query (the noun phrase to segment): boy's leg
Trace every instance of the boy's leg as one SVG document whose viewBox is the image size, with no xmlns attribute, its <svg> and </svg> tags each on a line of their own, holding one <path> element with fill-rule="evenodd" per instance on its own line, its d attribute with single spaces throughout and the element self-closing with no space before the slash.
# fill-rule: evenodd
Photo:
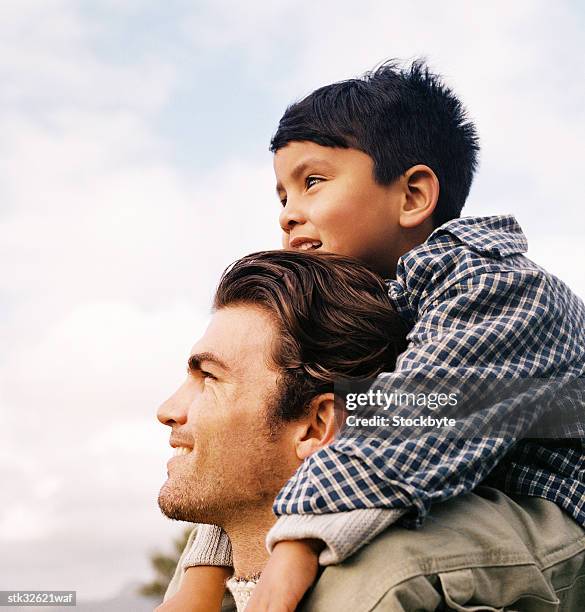
<svg viewBox="0 0 585 612">
<path fill-rule="evenodd" d="M 324 610 L 380 611 L 441 610 L 479 611 L 506 610 L 521 612 L 564 612 L 585 610 L 585 530 L 555 504 L 543 499 L 525 496 L 509 496 L 491 487 L 478 487 L 473 493 L 433 506 L 422 529 L 415 531 L 393 526 L 343 564 L 326 568 L 302 609 L 315 611 Z"/>
</svg>

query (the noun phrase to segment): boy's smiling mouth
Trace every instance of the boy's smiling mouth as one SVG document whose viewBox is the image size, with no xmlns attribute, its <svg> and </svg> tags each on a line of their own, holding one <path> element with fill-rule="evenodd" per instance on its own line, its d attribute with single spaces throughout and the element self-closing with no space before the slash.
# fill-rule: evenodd
<svg viewBox="0 0 585 612">
<path fill-rule="evenodd" d="M 306 237 L 297 237 L 289 242 L 289 248 L 293 249 L 306 250 L 315 250 L 322 246 L 322 242 L 321 241 Z"/>
</svg>

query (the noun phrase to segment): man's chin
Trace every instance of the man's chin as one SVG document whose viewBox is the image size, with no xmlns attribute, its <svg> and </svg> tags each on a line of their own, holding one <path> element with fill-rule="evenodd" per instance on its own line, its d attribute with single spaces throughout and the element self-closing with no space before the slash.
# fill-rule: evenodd
<svg viewBox="0 0 585 612">
<path fill-rule="evenodd" d="M 182 497 L 175 494 L 171 491 L 169 491 L 168 482 L 164 484 L 159 493 L 158 502 L 159 507 L 162 513 L 171 519 L 181 521 L 196 522 L 192 517 L 188 505 Z"/>
<path fill-rule="evenodd" d="M 162 487 L 159 493 L 158 500 L 158 505 L 162 513 L 169 518 L 173 520 L 197 523 L 214 523 L 213 517 L 215 514 L 202 505 L 202 500 L 192 500 L 186 497 L 182 492 L 175 489 L 167 481 Z"/>
</svg>

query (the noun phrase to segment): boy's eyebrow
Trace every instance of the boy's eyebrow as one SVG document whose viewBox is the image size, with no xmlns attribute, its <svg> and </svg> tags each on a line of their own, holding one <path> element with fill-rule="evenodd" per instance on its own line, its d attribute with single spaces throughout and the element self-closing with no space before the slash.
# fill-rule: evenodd
<svg viewBox="0 0 585 612">
<path fill-rule="evenodd" d="M 322 158 L 315 157 L 311 157 L 302 161 L 294 167 L 290 174 L 291 178 L 294 180 L 298 179 L 301 174 L 310 166 L 319 165 L 329 169 L 331 168 L 331 164 Z M 282 182 L 276 182 L 276 189 L 277 193 L 283 190 Z"/>
<path fill-rule="evenodd" d="M 209 352 L 203 352 L 199 353 L 195 353 L 191 355 L 188 360 L 188 370 L 191 372 L 195 372 L 201 369 L 201 364 L 204 362 L 209 362 L 219 367 L 225 371 L 229 373 L 229 367 L 218 356 L 213 353 Z"/>
</svg>

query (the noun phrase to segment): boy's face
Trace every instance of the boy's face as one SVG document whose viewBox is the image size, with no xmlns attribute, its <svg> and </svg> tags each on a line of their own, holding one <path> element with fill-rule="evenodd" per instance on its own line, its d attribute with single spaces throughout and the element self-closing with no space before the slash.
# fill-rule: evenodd
<svg viewBox="0 0 585 612">
<path fill-rule="evenodd" d="M 403 239 L 399 219 L 405 196 L 400 178 L 389 185 L 379 185 L 374 178 L 374 165 L 371 157 L 359 150 L 327 147 L 308 141 L 295 141 L 278 150 L 274 156 L 274 166 L 277 182 L 277 192 L 283 206 L 280 216 L 280 224 L 283 231 L 283 248 L 288 249 L 316 249 L 358 258 L 380 274 L 387 277 L 394 273 L 397 260 L 404 251 Z"/>
</svg>

